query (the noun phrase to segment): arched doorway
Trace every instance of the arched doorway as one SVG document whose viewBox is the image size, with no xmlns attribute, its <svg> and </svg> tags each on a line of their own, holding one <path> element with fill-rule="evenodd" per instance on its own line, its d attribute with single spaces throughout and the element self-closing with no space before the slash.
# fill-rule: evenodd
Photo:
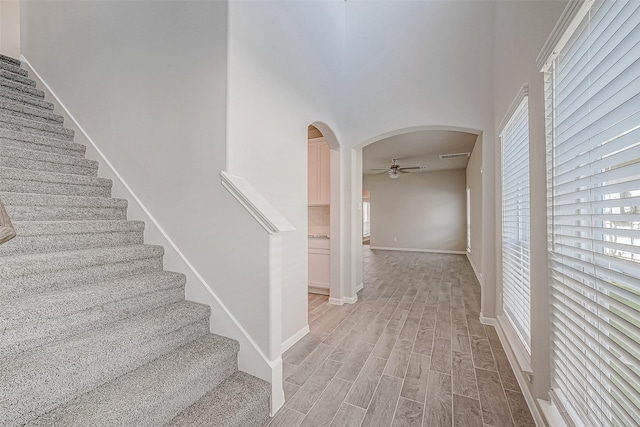
<svg viewBox="0 0 640 427">
<path fill-rule="evenodd" d="M 476 259 L 472 260 L 471 252 L 467 253 L 478 277 L 481 278 L 482 258 L 482 179 L 480 175 L 482 163 L 482 132 L 475 129 L 447 126 L 420 126 L 395 130 L 373 137 L 353 148 L 351 155 L 353 160 L 352 183 L 350 191 L 350 195 L 353 206 L 362 206 L 363 182 L 363 150 L 368 146 L 381 141 L 412 134 L 435 132 L 454 132 L 463 133 L 473 136 L 476 142 L 474 149 L 476 161 L 473 165 L 474 179 L 467 178 L 467 182 L 460 195 L 460 199 L 464 201 L 464 210 L 460 210 L 460 218 L 463 222 L 464 238 L 463 246 L 457 252 L 467 251 L 467 220 L 466 201 L 469 188 L 474 187 L 470 193 L 474 199 L 472 206 L 472 214 L 473 222 L 469 228 L 474 234 L 475 248 L 473 255 Z M 350 282 L 355 286 L 349 291 L 356 293 L 363 284 L 363 262 L 362 229 L 362 209 L 352 208 L 350 221 L 352 232 L 350 238 L 350 249 L 352 256 L 352 265 Z M 398 241 L 399 245 L 389 244 L 383 245 L 398 250 L 408 249 L 412 250 L 417 248 L 411 245 L 403 246 Z M 392 164 L 393 154 L 389 153 L 388 165 Z M 376 242 L 373 238 L 370 243 L 374 246 Z M 446 153 L 441 154 L 460 154 L 458 153 Z M 376 198 L 372 193 L 372 199 Z M 426 252 L 430 248 L 424 248 Z M 396 236 L 392 235 L 391 240 Z M 416 166 L 411 164 L 406 166 Z M 372 211 L 372 221 L 374 215 Z M 372 234 L 376 233 L 372 229 Z"/>
<path fill-rule="evenodd" d="M 342 254 L 343 230 L 341 223 L 342 212 L 341 193 L 341 159 L 340 144 L 334 133 L 328 125 L 319 121 L 311 124 L 308 129 L 309 155 L 309 162 L 313 162 L 315 158 L 325 163 L 328 159 L 328 165 L 321 164 L 316 167 L 310 164 L 309 169 L 309 253 L 309 284 L 311 292 L 324 293 L 329 296 L 329 304 L 341 304 L 352 301 L 344 300 L 343 273 L 341 258 Z M 317 186 L 313 183 L 314 179 L 325 182 Z M 314 281 L 312 275 L 317 275 L 322 278 Z M 325 237 L 324 241 L 317 239 Z"/>
</svg>

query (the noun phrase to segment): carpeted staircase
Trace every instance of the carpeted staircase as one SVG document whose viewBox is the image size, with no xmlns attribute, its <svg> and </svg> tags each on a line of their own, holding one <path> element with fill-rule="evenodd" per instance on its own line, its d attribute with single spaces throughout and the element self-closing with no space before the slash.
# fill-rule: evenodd
<svg viewBox="0 0 640 427">
<path fill-rule="evenodd" d="M 18 236 L 0 247 L 0 426 L 224 426 L 261 427 L 268 417 L 270 388 L 268 383 L 237 370 L 238 342 L 209 333 L 209 307 L 184 300 L 185 275 L 163 271 L 163 248 L 143 244 L 144 223 L 126 220 L 127 201 L 111 198 L 111 181 L 97 177 L 98 163 L 84 158 L 85 146 L 74 143 L 74 132 L 63 127 L 63 117 L 54 114 L 52 106 L 15 59 L 0 55 L 0 200 L 4 204 Z"/>
</svg>

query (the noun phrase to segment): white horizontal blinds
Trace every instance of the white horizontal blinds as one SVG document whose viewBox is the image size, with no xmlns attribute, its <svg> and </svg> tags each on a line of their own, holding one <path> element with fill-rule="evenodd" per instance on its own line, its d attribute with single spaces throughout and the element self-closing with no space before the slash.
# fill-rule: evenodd
<svg viewBox="0 0 640 427">
<path fill-rule="evenodd" d="M 529 162 L 528 98 L 526 95 L 509 120 L 501 133 L 502 149 L 502 249 L 503 308 L 504 312 L 521 339 L 526 349 L 530 354 L 530 219 Z"/>
<path fill-rule="evenodd" d="M 569 411 L 583 423 L 590 426 L 636 426 L 640 420 L 640 1 L 595 1 L 553 61 L 545 77 L 547 97 L 547 115 L 550 253 L 550 278 L 552 289 L 553 371 L 554 391 Z"/>
</svg>

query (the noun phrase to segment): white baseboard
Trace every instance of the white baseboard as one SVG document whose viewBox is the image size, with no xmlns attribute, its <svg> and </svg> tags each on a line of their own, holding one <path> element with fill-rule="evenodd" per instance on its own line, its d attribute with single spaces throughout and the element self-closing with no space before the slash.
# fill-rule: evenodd
<svg viewBox="0 0 640 427">
<path fill-rule="evenodd" d="M 282 353 L 286 352 L 286 351 L 294 345 L 301 339 L 310 332 L 309 325 L 307 325 L 301 329 L 297 332 L 295 333 L 289 338 L 282 343 Z"/>
<path fill-rule="evenodd" d="M 485 317 L 480 312 L 480 322 L 485 325 L 494 326 L 511 367 L 517 380 L 521 390 L 537 426 L 543 426 L 547 425 L 544 420 L 541 410 L 537 403 L 537 399 L 532 394 L 528 386 L 528 382 L 525 377 L 525 373 L 520 369 L 520 365 L 498 319 Z"/>
<path fill-rule="evenodd" d="M 537 399 L 538 404 L 545 419 L 550 427 L 569 427 L 557 406 L 552 403 L 552 402 L 541 399 Z"/>
<path fill-rule="evenodd" d="M 356 290 L 356 294 L 357 293 L 364 288 L 364 284 L 362 283 L 361 283 L 357 286 Z"/>
<path fill-rule="evenodd" d="M 330 295 L 330 290 L 328 285 L 326 284 L 314 282 L 308 282 L 308 292 L 310 293 L 322 295 Z"/>
<path fill-rule="evenodd" d="M 373 250 L 377 250 L 400 251 L 415 252 L 430 253 L 453 254 L 465 255 L 467 251 L 461 251 L 434 249 L 430 249 L 408 248 L 384 247 L 371 246 L 370 248 Z"/>
<path fill-rule="evenodd" d="M 468 253 L 466 254 L 470 264 L 475 274 L 477 279 L 481 286 L 483 286 L 483 280 L 482 275 L 477 269 Z"/>
</svg>

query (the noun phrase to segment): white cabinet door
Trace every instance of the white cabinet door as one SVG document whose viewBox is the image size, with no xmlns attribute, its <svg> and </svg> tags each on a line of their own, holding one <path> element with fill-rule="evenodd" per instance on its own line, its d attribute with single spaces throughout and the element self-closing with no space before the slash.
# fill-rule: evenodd
<svg viewBox="0 0 640 427">
<path fill-rule="evenodd" d="M 319 204 L 319 183 L 318 179 L 319 171 L 319 142 L 309 142 L 308 147 L 308 204 L 310 205 Z"/>
<path fill-rule="evenodd" d="M 330 187 L 331 183 L 330 176 L 330 150 L 327 142 L 319 143 L 318 157 L 319 157 L 319 195 L 319 203 L 328 205 L 330 202 L 330 197 L 331 191 Z"/>
</svg>

